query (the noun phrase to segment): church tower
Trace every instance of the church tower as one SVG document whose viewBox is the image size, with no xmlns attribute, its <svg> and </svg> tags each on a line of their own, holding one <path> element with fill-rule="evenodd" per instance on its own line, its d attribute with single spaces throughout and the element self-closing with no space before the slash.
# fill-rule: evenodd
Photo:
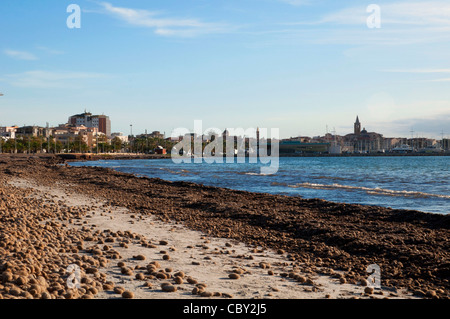
<svg viewBox="0 0 450 319">
<path fill-rule="evenodd" d="M 361 131 L 361 124 L 359 120 L 359 118 L 357 115 L 356 122 L 354 124 L 354 134 L 356 135 L 360 135 Z"/>
</svg>

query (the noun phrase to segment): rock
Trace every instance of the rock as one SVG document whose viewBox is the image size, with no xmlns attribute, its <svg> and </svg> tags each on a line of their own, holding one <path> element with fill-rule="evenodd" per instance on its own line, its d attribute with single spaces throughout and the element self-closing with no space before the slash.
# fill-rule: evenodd
<svg viewBox="0 0 450 319">
<path fill-rule="evenodd" d="M 212 297 L 213 295 L 213 293 L 211 292 L 205 291 L 201 293 L 200 296 L 203 297 Z"/>
<path fill-rule="evenodd" d="M 133 299 L 134 297 L 134 293 L 130 291 L 125 291 L 122 293 L 122 297 L 126 299 Z"/>
<path fill-rule="evenodd" d="M 119 294 L 123 294 L 125 291 L 126 290 L 122 287 L 117 286 L 115 287 L 114 287 L 113 291 L 115 292 L 113 293 Z"/>
<path fill-rule="evenodd" d="M 145 275 L 142 273 L 137 273 L 135 277 L 137 280 L 143 280 L 145 279 Z"/>
<path fill-rule="evenodd" d="M 306 278 L 306 284 L 309 285 L 314 285 L 314 283 L 312 279 L 308 278 L 307 280 Z"/>
<path fill-rule="evenodd" d="M 102 287 L 104 291 L 112 291 L 114 288 L 115 287 L 111 284 L 104 283 Z"/>
<path fill-rule="evenodd" d="M 232 273 L 227 276 L 231 279 L 240 279 L 240 275 L 236 273 Z"/>
<path fill-rule="evenodd" d="M 298 282 L 303 283 L 307 282 L 307 278 L 303 276 L 298 276 L 297 279 Z"/>
<path fill-rule="evenodd" d="M 374 288 L 372 287 L 366 287 L 364 290 L 365 293 L 368 294 L 373 294 L 374 292 Z"/>
<path fill-rule="evenodd" d="M 143 255 L 136 255 L 138 256 L 133 256 L 134 259 L 139 260 L 144 260 L 147 258 Z"/>
<path fill-rule="evenodd" d="M 166 292 L 176 292 L 177 290 L 176 286 L 175 286 L 168 284 L 166 286 L 165 284 L 162 288 L 163 291 Z"/>
</svg>

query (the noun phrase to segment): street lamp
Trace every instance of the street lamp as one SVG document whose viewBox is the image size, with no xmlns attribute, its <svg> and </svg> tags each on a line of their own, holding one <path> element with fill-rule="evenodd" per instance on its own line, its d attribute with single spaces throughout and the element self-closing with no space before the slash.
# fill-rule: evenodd
<svg viewBox="0 0 450 319">
<path fill-rule="evenodd" d="M 130 124 L 130 151 L 132 154 L 133 142 L 132 144 L 133 140 L 133 136 L 132 127 L 134 125 Z"/>
</svg>

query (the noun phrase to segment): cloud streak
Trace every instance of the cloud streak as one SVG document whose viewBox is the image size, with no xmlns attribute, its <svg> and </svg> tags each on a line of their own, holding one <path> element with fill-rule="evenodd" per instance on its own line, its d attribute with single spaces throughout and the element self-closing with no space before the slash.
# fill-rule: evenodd
<svg viewBox="0 0 450 319">
<path fill-rule="evenodd" d="M 15 87 L 28 88 L 51 89 L 74 88 L 79 88 L 83 86 L 80 82 L 83 82 L 90 79 L 97 79 L 107 77 L 103 74 L 84 72 L 55 72 L 39 70 L 34 70 L 21 73 L 11 74 L 7 75 L 0 79 L 0 81 L 6 82 Z"/>
<path fill-rule="evenodd" d="M 38 60 L 38 58 L 33 54 L 25 51 L 21 51 L 6 49 L 2 52 L 4 52 L 4 54 L 12 58 L 19 60 L 24 60 L 29 61 Z"/>
<path fill-rule="evenodd" d="M 450 69 L 444 68 L 431 69 L 427 68 L 424 68 L 420 69 L 393 69 L 383 70 L 383 72 L 396 73 L 402 73 L 421 74 L 450 74 Z M 449 82 L 450 78 L 439 78 L 441 79 L 437 79 L 425 80 L 425 82 Z"/>
<path fill-rule="evenodd" d="M 315 35 L 314 43 L 325 44 L 378 45 L 407 45 L 423 43 L 432 43 L 450 41 L 450 2 L 440 0 L 438 1 L 406 1 L 379 4 L 381 17 L 381 29 L 371 29 L 367 27 L 367 20 L 373 13 L 367 11 L 367 4 L 355 6 L 329 12 L 311 20 L 284 22 L 284 25 L 301 27 L 301 30 L 286 30 L 295 36 L 295 32 L 306 29 Z"/>
<path fill-rule="evenodd" d="M 278 1 L 289 4 L 295 6 L 311 5 L 311 1 L 309 0 L 278 0 Z"/>
<path fill-rule="evenodd" d="M 162 36 L 168 36 L 191 37 L 202 34 L 217 33 L 223 33 L 229 31 L 228 26 L 221 24 L 203 22 L 197 19 L 171 18 L 167 18 L 161 17 L 161 13 L 142 9 L 134 9 L 123 7 L 117 7 L 107 2 L 101 2 L 100 4 L 103 9 L 103 13 L 107 14 L 117 19 L 124 21 L 130 25 L 154 29 L 155 34 Z"/>
</svg>

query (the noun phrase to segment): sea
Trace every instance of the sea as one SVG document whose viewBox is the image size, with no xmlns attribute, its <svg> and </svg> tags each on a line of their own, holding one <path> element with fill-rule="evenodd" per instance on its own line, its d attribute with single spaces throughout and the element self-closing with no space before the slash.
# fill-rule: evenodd
<svg viewBox="0 0 450 319">
<path fill-rule="evenodd" d="M 261 167 L 268 167 L 268 162 L 249 163 L 248 159 L 245 163 L 211 163 L 204 161 L 200 163 L 176 163 L 170 159 L 103 160 L 71 163 L 72 166 L 94 166 L 111 168 L 118 171 L 171 181 L 185 181 L 231 189 L 291 196 L 299 196 L 303 198 L 317 198 L 340 203 L 353 203 L 367 205 L 374 205 L 399 209 L 417 210 L 431 213 L 450 214 L 450 156 L 365 156 L 362 157 L 279 157 L 278 170 L 273 174 L 261 173 Z"/>
</svg>

